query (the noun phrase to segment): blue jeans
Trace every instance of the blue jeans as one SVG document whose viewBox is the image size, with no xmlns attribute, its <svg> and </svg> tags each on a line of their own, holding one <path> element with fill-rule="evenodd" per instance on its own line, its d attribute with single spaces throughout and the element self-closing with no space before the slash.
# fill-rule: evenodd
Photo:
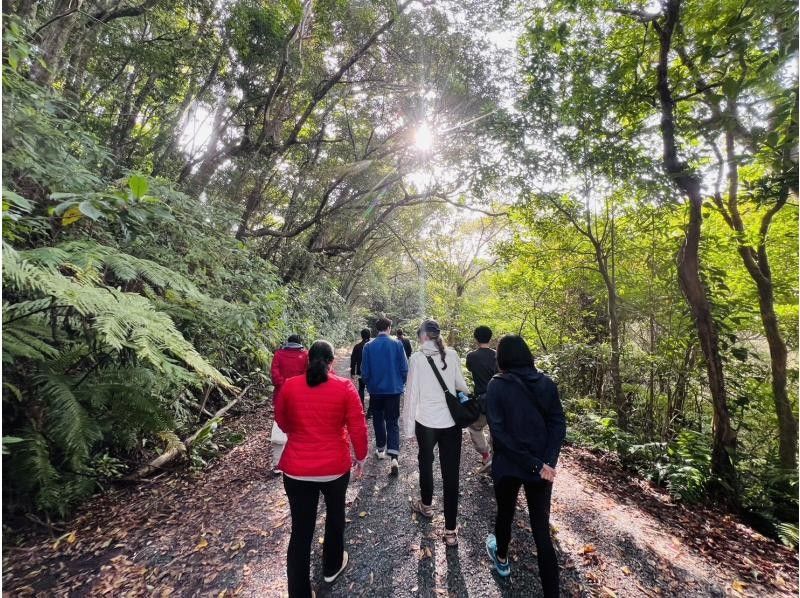
<svg viewBox="0 0 800 598">
<path fill-rule="evenodd" d="M 385 449 L 388 455 L 397 457 L 399 453 L 400 435 L 399 429 L 400 399 L 401 395 L 370 395 L 370 404 L 375 432 L 376 448 L 381 451 Z"/>
</svg>

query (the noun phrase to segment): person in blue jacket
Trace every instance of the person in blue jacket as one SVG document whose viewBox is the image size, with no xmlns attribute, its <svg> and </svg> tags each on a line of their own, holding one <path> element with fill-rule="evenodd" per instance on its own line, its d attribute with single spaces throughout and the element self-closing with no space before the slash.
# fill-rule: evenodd
<svg viewBox="0 0 800 598">
<path fill-rule="evenodd" d="M 390 336 L 392 321 L 385 317 L 380 317 L 376 323 L 378 335 L 364 346 L 361 365 L 361 376 L 365 383 L 370 397 L 376 445 L 376 455 L 378 459 L 390 458 L 390 474 L 397 475 L 399 471 L 399 455 L 400 433 L 399 429 L 400 399 L 404 389 L 408 371 L 408 362 L 402 343 Z"/>
<path fill-rule="evenodd" d="M 545 597 L 557 597 L 559 593 L 559 572 L 557 559 L 550 533 L 549 517 L 552 491 L 558 457 L 566 432 L 566 422 L 557 386 L 552 380 L 534 367 L 534 359 L 522 336 L 506 335 L 499 342 L 497 348 L 497 364 L 500 371 L 488 383 L 486 395 L 487 418 L 493 442 L 492 474 L 497 507 L 494 534 L 489 534 L 486 541 L 486 549 L 499 575 L 504 577 L 510 574 L 508 549 L 517 498 L 520 488 L 524 488 L 536 547 L 540 576 Z"/>
</svg>

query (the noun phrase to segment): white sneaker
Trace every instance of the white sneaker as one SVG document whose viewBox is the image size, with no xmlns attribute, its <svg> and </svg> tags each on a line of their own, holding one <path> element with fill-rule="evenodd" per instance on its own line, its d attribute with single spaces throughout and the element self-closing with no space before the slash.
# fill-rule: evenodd
<svg viewBox="0 0 800 598">
<path fill-rule="evenodd" d="M 380 460 L 382 460 L 386 459 L 387 455 L 385 450 L 383 451 L 376 449 L 375 452 L 376 457 Z"/>
<path fill-rule="evenodd" d="M 399 472 L 399 465 L 398 461 L 396 457 L 391 458 L 390 474 L 393 476 L 397 476 Z"/>
<path fill-rule="evenodd" d="M 324 581 L 327 583 L 331 583 L 335 581 L 339 575 L 343 572 L 347 565 L 349 560 L 349 556 L 347 551 L 344 551 L 343 554 L 342 564 L 339 570 L 334 574 L 330 576 L 324 576 Z"/>
</svg>

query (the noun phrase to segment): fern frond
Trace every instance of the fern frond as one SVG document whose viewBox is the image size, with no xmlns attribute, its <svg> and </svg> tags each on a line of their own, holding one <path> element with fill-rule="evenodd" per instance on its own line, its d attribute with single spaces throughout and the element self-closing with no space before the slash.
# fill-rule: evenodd
<svg viewBox="0 0 800 598">
<path fill-rule="evenodd" d="M 777 525 L 777 529 L 779 537 L 786 546 L 792 549 L 796 549 L 800 540 L 800 532 L 798 529 L 798 525 L 784 522 Z"/>
<path fill-rule="evenodd" d="M 90 448 L 102 437 L 96 422 L 89 414 L 73 392 L 69 379 L 49 373 L 45 373 L 35 377 L 40 396 L 47 403 L 46 424 L 49 435 L 59 444 L 73 469 L 78 471 L 90 455 Z"/>
<path fill-rule="evenodd" d="M 46 343 L 38 335 L 34 335 L 21 327 L 17 326 L 11 328 L 5 328 L 3 336 L 3 363 L 12 363 L 20 358 L 24 358 L 31 359 L 35 361 L 45 361 L 53 358 L 58 355 L 58 349 Z"/>
<path fill-rule="evenodd" d="M 175 327 L 169 316 L 156 310 L 147 298 L 134 293 L 126 293 L 110 287 L 83 284 L 58 272 L 39 267 L 26 261 L 24 253 L 5 246 L 4 255 L 3 276 L 8 285 L 17 290 L 46 295 L 55 299 L 59 305 L 70 307 L 86 318 L 103 343 L 115 350 L 126 348 L 133 349 L 139 358 L 148 362 L 158 369 L 165 370 L 171 365 L 168 353 L 176 356 L 203 377 L 229 388 L 231 382 L 203 358 Z"/>
<path fill-rule="evenodd" d="M 102 274 L 107 272 L 123 283 L 142 281 L 160 289 L 171 289 L 187 297 L 199 300 L 207 299 L 196 287 L 193 283 L 173 270 L 153 261 L 136 257 L 109 246 L 99 244 L 93 241 L 69 241 L 58 246 L 33 249 L 21 252 L 23 259 L 51 270 L 65 267 L 73 269 L 82 276 L 98 281 L 102 279 Z"/>
</svg>

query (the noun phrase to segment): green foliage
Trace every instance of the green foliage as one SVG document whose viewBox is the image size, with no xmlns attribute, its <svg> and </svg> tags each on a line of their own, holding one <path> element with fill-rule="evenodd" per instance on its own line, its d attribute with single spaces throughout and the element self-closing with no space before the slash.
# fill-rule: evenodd
<svg viewBox="0 0 800 598">
<path fill-rule="evenodd" d="M 782 542 L 789 548 L 793 550 L 796 550 L 800 541 L 800 532 L 798 529 L 798 525 L 790 523 L 780 523 L 778 526 L 778 535 Z"/>
<path fill-rule="evenodd" d="M 652 477 L 657 483 L 665 485 L 673 497 L 684 502 L 700 502 L 705 498 L 707 487 L 711 479 L 711 447 L 708 437 L 687 429 L 681 431 L 675 440 L 667 446 L 666 454 L 656 462 Z"/>
<path fill-rule="evenodd" d="M 301 287 L 279 284 L 275 266 L 229 235 L 234 213 L 226 206 L 205 206 L 176 191 L 164 181 L 133 173 L 112 181 L 97 175 L 107 154 L 97 141 L 74 122 L 73 106 L 12 72 L 6 72 L 4 101 L 8 110 L 5 125 L 19 132 L 3 155 L 8 187 L 3 189 L 4 375 L 3 396 L 4 458 L 9 474 L 4 477 L 5 509 L 12 513 L 30 508 L 63 518 L 92 493 L 125 474 L 130 465 L 165 443 L 168 450 L 199 425 L 197 411 L 189 403 L 202 401 L 208 386 L 232 390 L 232 382 L 265 384 L 272 350 L 290 331 L 341 340 L 346 324 L 343 305 L 329 279 Z M 210 431 L 221 423 L 213 419 L 202 426 L 200 442 L 189 457 L 201 465 L 217 451 Z"/>
</svg>

